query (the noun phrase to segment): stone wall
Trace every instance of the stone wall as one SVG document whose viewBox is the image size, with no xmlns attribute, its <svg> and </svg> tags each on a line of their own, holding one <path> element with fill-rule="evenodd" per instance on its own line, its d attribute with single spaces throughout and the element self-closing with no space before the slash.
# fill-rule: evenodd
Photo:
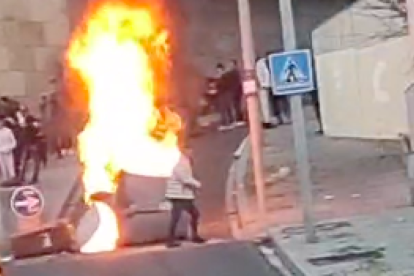
<svg viewBox="0 0 414 276">
<path fill-rule="evenodd" d="M 32 97 L 51 90 L 48 80 L 56 71 L 56 65 L 61 56 L 70 34 L 71 26 L 75 26 L 78 21 L 86 3 L 92 1 L 80 0 L 0 0 L 0 79 L 1 95 L 9 95 L 21 97 Z M 192 91 L 202 89 L 204 77 L 211 74 L 216 63 L 236 58 L 240 59 L 240 44 L 239 25 L 237 9 L 237 1 L 213 0 L 163 0 L 166 4 L 174 23 L 175 42 L 179 45 L 179 50 L 174 61 L 174 72 L 177 82 L 186 84 L 184 88 L 179 88 L 180 92 L 188 95 Z M 253 0 L 251 5 L 256 54 L 263 55 L 268 51 L 277 51 L 282 49 L 281 32 L 279 17 L 278 0 Z M 305 47 L 310 46 L 310 33 L 318 26 L 341 10 L 348 0 L 300 0 L 294 2 L 299 45 Z"/>
<path fill-rule="evenodd" d="M 48 92 L 48 80 L 52 75 L 56 67 L 56 63 L 63 47 L 66 43 L 69 31 L 67 17 L 65 13 L 66 9 L 66 2 L 63 0 L 2 0 L 0 3 L 0 83 L 1 95 L 7 95 L 19 97 L 25 97 L 39 94 L 44 92 Z"/>
</svg>

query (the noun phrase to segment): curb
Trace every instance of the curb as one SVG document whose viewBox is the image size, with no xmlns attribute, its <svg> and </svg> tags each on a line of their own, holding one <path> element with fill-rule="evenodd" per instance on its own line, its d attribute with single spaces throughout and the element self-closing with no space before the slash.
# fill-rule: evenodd
<svg viewBox="0 0 414 276">
<path fill-rule="evenodd" d="M 285 276 L 294 276 L 294 274 L 284 266 L 280 259 L 275 253 L 273 246 L 270 242 L 268 245 L 272 247 L 269 247 L 265 245 L 258 245 L 262 255 L 270 264 L 278 274 L 276 275 Z"/>
<path fill-rule="evenodd" d="M 274 252 L 276 256 L 277 257 L 278 257 L 282 265 L 291 275 L 296 276 L 307 276 L 295 263 L 282 248 L 278 243 L 276 239 L 272 237 L 269 233 L 269 237 L 271 237 L 271 244 L 273 247 Z"/>
<path fill-rule="evenodd" d="M 250 141 L 249 140 L 249 136 L 246 136 L 242 141 L 236 150 L 233 154 L 233 160 L 229 169 L 228 172 L 226 184 L 225 203 L 226 213 L 230 225 L 231 233 L 234 238 L 241 238 L 241 234 L 243 226 L 242 211 L 238 186 L 243 185 L 239 180 L 244 179 L 239 176 L 244 176 L 246 173 L 246 166 L 241 168 L 245 170 L 240 172 L 240 167 L 238 164 L 240 161 L 249 160 L 250 151 L 245 149 L 248 149 Z"/>
<path fill-rule="evenodd" d="M 247 162 L 251 156 L 249 136 L 246 136 L 241 143 L 233 155 L 233 161 L 229 169 L 226 184 L 226 212 L 230 225 L 233 238 L 242 238 L 243 226 L 243 202 L 241 202 L 241 195 L 239 194 L 242 190 L 245 184 L 243 180 L 247 170 Z M 271 237 L 270 241 L 274 254 L 279 260 L 284 269 L 292 275 L 295 276 L 307 276 L 284 251 L 275 239 L 267 232 L 267 236 Z M 275 268 L 280 270 L 279 266 Z M 245 164 L 237 164 L 240 162 Z"/>
</svg>

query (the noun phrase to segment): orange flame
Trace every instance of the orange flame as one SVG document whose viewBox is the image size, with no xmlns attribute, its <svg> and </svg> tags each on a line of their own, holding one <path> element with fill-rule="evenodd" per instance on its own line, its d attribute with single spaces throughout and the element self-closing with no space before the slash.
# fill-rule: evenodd
<svg viewBox="0 0 414 276">
<path fill-rule="evenodd" d="M 85 201 L 96 206 L 100 221 L 97 231 L 82 248 L 82 252 L 92 252 L 109 251 L 115 249 L 119 234 L 118 223 L 114 212 L 107 203 L 91 201 L 91 196 L 99 192 L 115 193 L 117 186 L 116 179 L 121 171 L 140 175 L 168 177 L 179 158 L 179 150 L 177 146 L 177 133 L 181 127 L 180 117 L 158 102 L 166 93 L 159 84 L 163 84 L 169 63 L 167 32 L 162 29 L 150 9 L 123 2 L 112 2 L 101 3 L 94 11 L 85 17 L 84 25 L 75 31 L 67 52 L 68 68 L 80 76 L 87 92 L 89 118 L 84 130 L 78 137 L 79 154 L 84 167 L 83 181 L 85 188 Z"/>
</svg>

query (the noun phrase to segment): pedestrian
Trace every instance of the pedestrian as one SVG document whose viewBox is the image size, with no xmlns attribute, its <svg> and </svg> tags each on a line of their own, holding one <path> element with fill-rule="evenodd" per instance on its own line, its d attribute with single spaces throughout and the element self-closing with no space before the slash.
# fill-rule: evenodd
<svg viewBox="0 0 414 276">
<path fill-rule="evenodd" d="M 231 75 L 225 68 L 223 64 L 219 63 L 216 67 L 217 77 L 217 98 L 219 111 L 221 119 L 221 125 L 219 128 L 220 131 L 223 131 L 231 129 L 234 127 L 235 120 L 233 108 L 233 101 L 231 91 Z"/>
<path fill-rule="evenodd" d="M 24 135 L 24 129 L 19 125 L 14 117 L 6 117 L 4 121 L 6 127 L 9 128 L 12 132 L 14 136 L 16 141 L 16 145 L 14 149 L 13 150 L 13 159 L 14 163 L 15 175 L 17 176 L 20 174 L 21 162 L 25 144 Z"/>
<path fill-rule="evenodd" d="M 47 122 L 49 118 L 49 103 L 47 95 L 42 95 L 40 99 L 39 106 L 40 117 L 43 124 L 47 123 Z"/>
<path fill-rule="evenodd" d="M 242 107 L 243 93 L 242 78 L 238 67 L 237 60 L 232 60 L 230 63 L 228 72 L 229 76 L 229 82 L 231 97 L 234 112 L 235 120 L 236 118 L 235 126 L 241 126 L 245 124 L 243 112 Z"/>
<path fill-rule="evenodd" d="M 33 169 L 31 178 L 29 184 L 36 184 L 39 180 L 40 168 L 43 163 L 44 167 L 47 163 L 47 155 L 46 136 L 45 136 L 41 126 L 40 120 L 39 120 L 33 116 L 29 116 L 27 119 L 27 125 L 25 129 L 26 141 L 26 145 L 23 158 L 23 163 L 20 175 L 21 180 L 25 181 L 26 175 L 28 168 L 29 162 L 32 161 L 33 163 Z"/>
<path fill-rule="evenodd" d="M 167 247 L 176 247 L 181 245 L 177 240 L 176 235 L 176 229 L 181 217 L 183 211 L 187 212 L 190 216 L 191 220 L 191 230 L 192 232 L 191 241 L 197 243 L 203 243 L 206 241 L 199 235 L 198 226 L 200 215 L 199 211 L 194 201 L 195 201 L 196 191 L 201 188 L 201 183 L 194 178 L 192 170 L 191 159 L 191 151 L 187 148 L 183 149 L 179 160 L 172 172 L 172 176 L 167 180 L 166 194 L 166 198 L 171 204 L 171 217 L 167 243 Z"/>
<path fill-rule="evenodd" d="M 26 143 L 23 159 L 23 163 L 20 175 L 19 176 L 21 180 L 25 181 L 25 176 L 27 172 L 29 161 L 33 161 L 33 169 L 31 179 L 29 183 L 34 184 L 38 182 L 39 178 L 41 164 L 46 165 L 47 161 L 47 155 L 46 140 L 45 136 L 42 131 L 40 121 L 36 118 L 32 116 L 28 116 L 27 121 L 27 125 L 25 129 Z"/>
<path fill-rule="evenodd" d="M 0 168 L 1 178 L 3 182 L 8 181 L 16 177 L 13 156 L 13 151 L 16 146 L 16 140 L 14 136 L 12 131 L 6 126 L 4 118 L 1 118 L 0 123 Z"/>
</svg>

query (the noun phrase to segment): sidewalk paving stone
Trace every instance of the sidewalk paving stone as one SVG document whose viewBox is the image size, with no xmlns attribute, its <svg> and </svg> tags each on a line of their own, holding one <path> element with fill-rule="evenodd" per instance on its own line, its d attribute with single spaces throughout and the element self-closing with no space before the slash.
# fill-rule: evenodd
<svg viewBox="0 0 414 276">
<path fill-rule="evenodd" d="M 393 276 L 414 275 L 414 237 L 413 233 L 414 225 L 414 208 L 408 207 L 384 212 L 375 216 L 361 216 L 339 221 L 327 221 L 321 223 L 318 231 L 318 242 L 313 244 L 306 243 L 302 228 L 277 227 L 269 230 L 271 237 L 275 240 L 276 250 L 285 265 L 300 275 L 313 276 L 337 276 L 341 275 L 354 276 L 373 276 L 386 275 Z M 334 225 L 341 221 L 342 227 L 325 227 L 329 225 Z"/>
</svg>

